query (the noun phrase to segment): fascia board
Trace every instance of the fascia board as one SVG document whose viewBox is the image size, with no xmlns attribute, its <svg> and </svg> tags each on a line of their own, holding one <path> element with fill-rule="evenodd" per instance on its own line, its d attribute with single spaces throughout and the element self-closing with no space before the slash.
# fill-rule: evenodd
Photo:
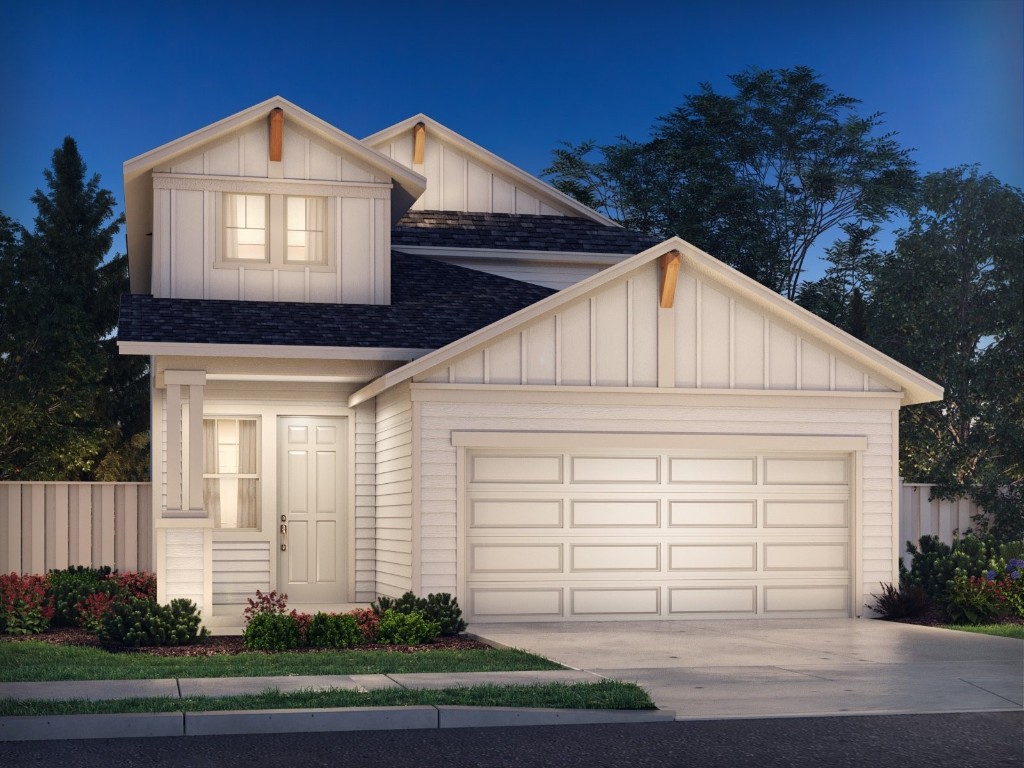
<svg viewBox="0 0 1024 768">
<path fill-rule="evenodd" d="M 363 143 L 371 147 L 391 140 L 410 129 L 418 122 L 423 122 L 428 128 L 428 134 L 432 131 L 446 141 L 455 145 L 479 162 L 493 170 L 510 177 L 526 189 L 554 201 L 561 206 L 569 208 L 582 216 L 609 226 L 621 227 L 621 225 L 562 192 L 551 185 L 539 179 L 424 114 L 420 113 L 363 139 Z"/>
<path fill-rule="evenodd" d="M 286 345 L 207 344 L 167 342 L 117 341 L 120 354 L 139 355 L 161 355 L 209 357 L 283 358 L 304 359 L 347 360 L 410 361 L 434 351 L 429 349 L 359 347 L 335 347 Z"/>
</svg>

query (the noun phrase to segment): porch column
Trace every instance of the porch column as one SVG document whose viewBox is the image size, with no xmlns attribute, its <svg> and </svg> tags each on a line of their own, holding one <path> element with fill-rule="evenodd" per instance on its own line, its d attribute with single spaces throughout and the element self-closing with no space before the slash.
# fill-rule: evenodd
<svg viewBox="0 0 1024 768">
<path fill-rule="evenodd" d="M 159 515 L 154 515 L 158 600 L 163 604 L 178 597 L 194 601 L 204 617 L 208 616 L 212 605 L 212 544 L 213 522 L 204 506 L 203 493 L 203 426 L 205 370 L 165 370 L 157 384 L 165 387 L 166 505 Z M 160 482 L 160 461 L 154 463 L 154 485 Z M 154 457 L 159 457 L 159 444 L 153 443 Z"/>
</svg>

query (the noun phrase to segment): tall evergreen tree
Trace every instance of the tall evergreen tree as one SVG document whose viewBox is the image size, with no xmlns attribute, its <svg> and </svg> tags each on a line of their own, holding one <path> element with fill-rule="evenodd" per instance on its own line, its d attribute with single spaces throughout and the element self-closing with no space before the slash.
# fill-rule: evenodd
<svg viewBox="0 0 1024 768">
<path fill-rule="evenodd" d="M 134 435 L 145 430 L 145 410 L 138 394 L 144 383 L 145 364 L 119 361 L 111 334 L 117 323 L 119 295 L 127 289 L 127 262 L 123 254 L 106 258 L 124 218 L 114 216 L 115 201 L 111 192 L 101 188 L 97 174 L 89 177 L 75 142 L 69 136 L 53 154 L 52 167 L 44 171 L 47 191 L 37 190 L 31 198 L 37 209 L 33 231 L 9 225 L 0 245 L 0 404 L 0 479 L 47 480 L 94 480 L 98 466 L 108 455 L 126 451 Z M 134 467 L 127 472 L 137 476 L 142 468 Z"/>
</svg>

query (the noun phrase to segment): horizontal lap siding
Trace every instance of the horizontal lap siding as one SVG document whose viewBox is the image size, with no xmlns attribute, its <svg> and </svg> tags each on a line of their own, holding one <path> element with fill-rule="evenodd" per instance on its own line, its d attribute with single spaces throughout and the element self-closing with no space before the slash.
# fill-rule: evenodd
<svg viewBox="0 0 1024 768">
<path fill-rule="evenodd" d="M 377 400 L 376 415 L 376 519 L 375 530 L 376 552 L 375 566 L 376 578 L 375 591 L 379 594 L 398 596 L 412 588 L 412 476 L 412 405 L 409 394 L 409 388 L 405 386 L 386 393 Z"/>
<path fill-rule="evenodd" d="M 896 553 L 893 548 L 893 458 L 892 412 L 888 410 L 816 409 L 748 407 L 611 406 L 419 402 L 421 424 L 421 549 L 423 564 L 422 591 L 454 591 L 458 588 L 455 567 L 457 555 L 457 451 L 451 444 L 451 430 L 530 431 L 587 431 L 677 433 L 863 435 L 869 440 L 863 463 L 863 515 L 855 546 L 864 565 L 861 582 L 865 595 L 876 589 L 879 581 L 892 582 Z"/>
</svg>

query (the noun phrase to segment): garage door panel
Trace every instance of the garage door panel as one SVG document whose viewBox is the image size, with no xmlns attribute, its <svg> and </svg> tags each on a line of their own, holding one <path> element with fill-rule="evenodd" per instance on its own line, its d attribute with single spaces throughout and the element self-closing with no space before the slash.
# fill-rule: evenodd
<svg viewBox="0 0 1024 768">
<path fill-rule="evenodd" d="M 644 457 L 623 457 L 619 456 L 603 457 L 588 457 L 574 456 L 571 460 L 571 483 L 598 483 L 602 484 L 637 483 L 658 483 L 660 474 L 660 459 L 654 456 Z"/>
<path fill-rule="evenodd" d="M 470 527 L 475 528 L 561 528 L 563 524 L 563 508 L 562 499 L 475 499 L 470 502 Z"/>
<path fill-rule="evenodd" d="M 757 544 L 752 542 L 737 544 L 682 544 L 669 546 L 669 571 L 702 571 L 741 570 L 752 571 L 757 569 Z"/>
<path fill-rule="evenodd" d="M 478 588 L 470 591 L 469 601 L 471 614 L 482 619 L 493 618 L 534 616 L 559 618 L 563 616 L 563 590 L 559 588 Z"/>
<path fill-rule="evenodd" d="M 848 571 L 848 544 L 844 542 L 824 543 L 800 542 L 769 542 L 764 544 L 764 570 L 769 571 Z"/>
<path fill-rule="evenodd" d="M 572 503 L 571 518 L 571 528 L 619 528 L 658 527 L 660 523 L 659 500 L 587 501 L 574 499 Z"/>
<path fill-rule="evenodd" d="M 808 528 L 812 527 L 831 528 L 847 528 L 849 524 L 848 515 L 848 503 L 844 500 L 802 500 L 796 501 L 778 500 L 765 500 L 764 527 L 769 528 Z"/>
<path fill-rule="evenodd" d="M 837 484 L 844 484 L 848 482 L 848 460 L 844 457 L 832 458 L 765 458 L 764 482 L 769 485 L 786 484 L 814 485 Z"/>
<path fill-rule="evenodd" d="M 540 572 L 561 573 L 563 569 L 562 546 L 556 543 L 546 544 L 511 543 L 509 544 L 475 544 L 470 547 L 471 573 L 475 574 L 496 573 L 536 573 Z"/>
<path fill-rule="evenodd" d="M 615 588 L 570 588 L 570 613 L 574 616 L 630 616 L 645 615 L 656 616 L 660 614 L 661 594 L 660 588 L 638 588 L 621 589 Z"/>
<path fill-rule="evenodd" d="M 769 614 L 787 613 L 836 612 L 845 614 L 849 609 L 849 587 L 845 584 L 833 585 L 765 585 L 764 590 L 764 613 Z"/>
<path fill-rule="evenodd" d="M 670 483 L 735 484 L 754 484 L 756 480 L 756 458 L 671 458 L 669 462 L 669 479 Z"/>
<path fill-rule="evenodd" d="M 660 544 L 632 545 L 602 544 L 572 544 L 570 548 L 571 571 L 575 572 L 598 571 L 602 572 L 649 571 L 660 571 Z"/>
<path fill-rule="evenodd" d="M 472 458 L 471 467 L 471 483 L 562 483 L 562 457 L 558 455 L 523 456 L 519 455 L 477 455 Z"/>
<path fill-rule="evenodd" d="M 752 528 L 757 526 L 757 505 L 755 500 L 730 501 L 704 500 L 695 500 L 691 501 L 669 501 L 669 527 L 717 528 L 726 527 L 733 528 Z"/>
<path fill-rule="evenodd" d="M 684 616 L 688 614 L 738 614 L 755 615 L 757 610 L 757 587 L 752 585 L 722 586 L 669 587 L 669 599 L 668 614 L 678 616 Z"/>
</svg>

